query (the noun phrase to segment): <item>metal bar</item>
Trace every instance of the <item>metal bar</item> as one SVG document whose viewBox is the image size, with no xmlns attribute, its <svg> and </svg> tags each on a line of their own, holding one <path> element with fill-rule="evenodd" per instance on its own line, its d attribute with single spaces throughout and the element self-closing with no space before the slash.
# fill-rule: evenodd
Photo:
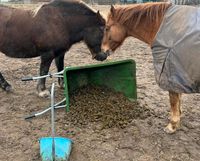
<svg viewBox="0 0 200 161">
<path fill-rule="evenodd" d="M 55 161 L 55 139 L 54 141 L 55 133 L 55 120 L 54 116 L 55 118 L 54 114 L 55 116 L 54 109 L 54 91 L 55 83 L 52 83 L 51 92 L 51 118 L 52 132 L 52 141 L 53 139 L 52 143 L 53 141 L 52 146 L 52 151 L 53 161 Z"/>
<path fill-rule="evenodd" d="M 48 77 L 54 77 L 59 78 L 59 77 L 63 78 L 64 76 L 63 77 L 64 70 L 61 71 L 57 73 L 52 73 L 54 74 L 48 73 L 50 74 L 40 76 L 28 77 L 22 78 L 22 81 L 27 81 L 40 79 Z"/>
<path fill-rule="evenodd" d="M 30 119 L 34 117 L 40 116 L 41 115 L 49 111 L 50 109 L 51 111 L 51 107 L 48 107 L 48 108 L 40 112 L 38 112 L 34 114 L 28 115 L 30 116 L 25 117 L 25 120 Z M 65 105 L 59 105 L 66 101 L 66 98 L 64 98 L 64 99 L 54 105 L 54 108 L 57 109 L 66 107 L 66 103 Z"/>
</svg>

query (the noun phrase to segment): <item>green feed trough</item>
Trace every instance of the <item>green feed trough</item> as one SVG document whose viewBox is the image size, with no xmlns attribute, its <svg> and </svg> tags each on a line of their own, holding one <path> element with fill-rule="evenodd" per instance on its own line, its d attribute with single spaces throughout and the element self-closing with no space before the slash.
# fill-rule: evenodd
<svg viewBox="0 0 200 161">
<path fill-rule="evenodd" d="M 136 65 L 134 60 L 128 60 L 105 62 L 100 64 L 96 64 L 80 66 L 70 67 L 66 67 L 64 71 L 65 95 L 66 99 L 66 110 L 69 111 L 70 95 L 71 92 L 81 87 L 88 85 L 92 85 L 106 87 L 111 89 L 115 91 L 123 93 L 127 98 L 131 100 L 136 100 L 137 98 L 136 75 Z"/>
</svg>

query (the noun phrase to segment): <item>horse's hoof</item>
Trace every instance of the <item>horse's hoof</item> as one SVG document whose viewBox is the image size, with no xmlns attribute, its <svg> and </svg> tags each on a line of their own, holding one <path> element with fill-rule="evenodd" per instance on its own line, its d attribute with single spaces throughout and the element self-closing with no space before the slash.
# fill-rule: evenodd
<svg viewBox="0 0 200 161">
<path fill-rule="evenodd" d="M 61 77 L 59 80 L 58 78 L 58 83 L 60 88 L 63 89 L 64 89 L 64 81 Z"/>
<path fill-rule="evenodd" d="M 46 98 L 50 96 L 50 91 L 48 90 L 43 90 L 45 91 L 41 91 L 38 93 L 39 97 Z"/>
<path fill-rule="evenodd" d="M 60 89 L 64 89 L 64 82 L 60 83 L 59 81 L 59 85 Z"/>
<path fill-rule="evenodd" d="M 164 131 L 169 134 L 172 134 L 176 132 L 176 128 L 172 128 L 174 127 L 170 124 L 168 124 L 168 126 L 164 128 Z"/>
</svg>

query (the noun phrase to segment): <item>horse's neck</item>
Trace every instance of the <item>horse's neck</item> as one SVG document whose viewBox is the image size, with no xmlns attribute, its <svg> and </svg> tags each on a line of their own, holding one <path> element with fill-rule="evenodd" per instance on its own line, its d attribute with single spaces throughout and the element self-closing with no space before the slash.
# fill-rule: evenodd
<svg viewBox="0 0 200 161">
<path fill-rule="evenodd" d="M 85 35 L 86 32 L 87 34 L 87 29 L 91 27 L 96 25 L 96 16 L 90 16 L 84 15 L 86 16 L 81 16 L 77 15 L 72 17 L 67 20 L 67 24 L 71 23 L 70 24 L 69 26 L 68 24 L 68 29 L 70 32 L 69 37 L 70 35 L 70 41 L 73 43 L 79 42 L 83 40 Z M 77 27 L 74 27 L 75 26 Z"/>
<path fill-rule="evenodd" d="M 145 25 L 141 24 L 142 25 L 138 25 L 137 28 L 135 28 L 128 33 L 128 35 L 132 36 L 146 43 L 151 46 L 151 45 L 153 42 L 155 36 L 159 28 L 159 26 L 150 25 L 150 26 Z"/>
<path fill-rule="evenodd" d="M 151 46 L 157 33 L 162 22 L 164 16 L 162 14 L 158 14 L 159 16 L 157 20 L 155 19 L 154 19 L 151 21 L 149 21 L 150 17 L 148 16 L 144 16 L 137 25 L 138 26 L 130 26 L 132 27 L 127 30 L 129 30 L 128 35 L 128 36 L 132 36 L 139 39 L 140 40 L 146 43 Z M 157 16 L 153 14 L 152 14 L 151 16 Z"/>
</svg>

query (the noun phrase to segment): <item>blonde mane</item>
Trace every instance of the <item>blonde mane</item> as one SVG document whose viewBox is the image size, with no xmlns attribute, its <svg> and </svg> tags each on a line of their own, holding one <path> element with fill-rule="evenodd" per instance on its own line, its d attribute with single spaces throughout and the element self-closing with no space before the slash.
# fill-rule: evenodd
<svg viewBox="0 0 200 161">
<path fill-rule="evenodd" d="M 43 3 L 34 9 L 30 11 L 33 18 L 36 16 L 39 11 L 46 3 Z"/>
<path fill-rule="evenodd" d="M 95 9 L 94 8 L 83 1 L 78 2 L 81 3 L 87 7 L 91 10 L 96 13 L 99 11 Z M 106 21 L 106 15 L 102 12 L 100 12 L 100 14 Z"/>
<path fill-rule="evenodd" d="M 93 8 L 83 1 L 80 1 L 78 2 L 84 5 L 91 10 L 96 13 L 97 13 L 97 10 Z"/>
<path fill-rule="evenodd" d="M 111 18 L 115 21 L 123 25 L 132 26 L 136 27 L 140 22 L 144 16 L 147 17 L 148 17 L 148 22 L 146 22 L 147 24 L 152 22 L 153 21 L 159 23 L 158 21 L 161 16 L 165 16 L 164 15 L 166 11 L 171 5 L 171 3 L 161 2 L 156 2 L 154 3 L 150 3 L 136 4 L 124 6 L 118 6 L 115 8 L 114 15 L 111 14 L 113 13 L 109 13 L 108 18 L 108 19 Z"/>
</svg>

